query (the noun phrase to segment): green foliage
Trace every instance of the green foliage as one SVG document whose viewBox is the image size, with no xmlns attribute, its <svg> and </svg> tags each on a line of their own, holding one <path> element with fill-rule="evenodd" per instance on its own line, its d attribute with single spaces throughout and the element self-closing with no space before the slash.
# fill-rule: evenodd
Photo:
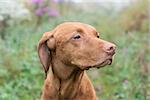
<svg viewBox="0 0 150 100">
<path fill-rule="evenodd" d="M 149 24 L 148 26 L 149 22 L 149 0 L 137 0 L 137 2 L 132 4 L 131 5 L 133 6 L 129 6 L 126 10 L 125 8 L 124 11 L 122 11 L 120 18 L 121 19 L 120 22 L 121 26 L 122 26 L 124 31 L 133 31 L 148 32 L 149 30 Z"/>
<path fill-rule="evenodd" d="M 143 87 L 147 84 L 148 80 L 148 75 L 144 74 L 141 71 L 143 65 L 145 69 L 144 63 L 148 64 L 150 60 L 146 53 L 150 53 L 150 47 L 148 46 L 150 42 L 149 39 L 150 37 L 148 33 L 142 33 L 138 32 L 134 33 L 124 33 L 121 28 L 117 23 L 117 19 L 113 19 L 107 16 L 96 13 L 91 13 L 81 12 L 81 14 L 77 16 L 75 15 L 70 15 L 58 18 L 59 19 L 54 20 L 49 23 L 46 22 L 39 27 L 39 28 L 35 30 L 34 25 L 19 25 L 12 27 L 8 27 L 5 32 L 6 36 L 6 40 L 0 40 L 0 96 L 0 100 L 40 100 L 41 93 L 44 82 L 44 72 L 39 61 L 37 53 L 37 48 L 38 42 L 40 38 L 44 32 L 49 31 L 57 25 L 65 21 L 78 21 L 93 25 L 100 33 L 100 38 L 113 42 L 117 45 L 117 52 L 113 63 L 111 66 L 107 66 L 98 70 L 94 69 L 89 71 L 88 72 L 92 80 L 95 87 L 100 100 L 146 100 L 145 93 L 147 89 Z M 98 74 L 94 76 L 93 71 L 96 71 Z M 95 15 L 94 17 L 91 15 Z M 96 20 L 101 19 L 103 20 Z"/>
</svg>

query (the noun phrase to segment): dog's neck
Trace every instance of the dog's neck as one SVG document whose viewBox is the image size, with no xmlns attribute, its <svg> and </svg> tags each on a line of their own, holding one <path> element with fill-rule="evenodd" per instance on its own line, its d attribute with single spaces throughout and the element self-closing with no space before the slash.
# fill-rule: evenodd
<svg viewBox="0 0 150 100">
<path fill-rule="evenodd" d="M 52 72 L 55 77 L 56 79 L 57 77 L 57 81 L 58 79 L 60 84 L 59 87 L 59 98 L 67 98 L 65 97 L 69 98 L 67 97 L 71 98 L 75 96 L 79 88 L 82 78 L 82 77 L 84 73 L 84 71 L 74 66 L 70 66 L 62 63 L 62 62 L 57 59 L 53 59 L 52 62 Z"/>
</svg>

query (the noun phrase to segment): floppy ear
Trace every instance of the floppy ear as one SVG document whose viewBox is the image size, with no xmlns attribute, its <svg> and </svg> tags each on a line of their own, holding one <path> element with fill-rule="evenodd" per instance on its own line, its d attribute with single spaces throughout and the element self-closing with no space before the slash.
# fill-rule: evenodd
<svg viewBox="0 0 150 100">
<path fill-rule="evenodd" d="M 41 39 L 39 43 L 38 49 L 38 53 L 39 57 L 44 69 L 46 76 L 47 74 L 48 69 L 49 71 L 49 66 L 50 66 L 52 58 L 51 55 L 51 50 L 55 48 L 55 40 L 53 36 L 53 33 L 51 32 L 48 32 L 44 33 L 44 34 Z"/>
</svg>

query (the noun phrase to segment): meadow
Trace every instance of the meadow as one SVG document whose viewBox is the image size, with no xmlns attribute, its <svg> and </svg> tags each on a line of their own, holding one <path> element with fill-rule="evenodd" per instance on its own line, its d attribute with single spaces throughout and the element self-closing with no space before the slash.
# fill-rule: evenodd
<svg viewBox="0 0 150 100">
<path fill-rule="evenodd" d="M 96 12 L 83 12 L 78 15 L 72 13 L 58 18 L 47 21 L 47 19 L 42 20 L 43 22 L 37 27 L 31 22 L 27 23 L 25 22 L 21 24 L 7 27 L 4 32 L 5 36 L 5 39 L 0 39 L 0 100 L 40 100 L 41 95 L 42 87 L 44 83 L 44 72 L 40 63 L 37 52 L 38 41 L 39 41 L 44 32 L 51 30 L 59 24 L 63 22 L 70 21 L 77 21 L 89 24 L 95 27 L 100 33 L 100 38 L 115 43 L 117 46 L 117 50 L 112 65 L 103 68 L 97 69 L 92 69 L 87 71 L 89 76 L 93 83 L 98 96 L 100 100 L 148 100 L 148 93 L 150 89 L 150 78 L 149 74 L 150 70 L 150 56 L 149 58 L 150 50 L 150 34 L 146 31 L 133 31 L 129 32 L 123 31 L 123 28 L 118 23 L 120 19 L 103 15 Z"/>
</svg>

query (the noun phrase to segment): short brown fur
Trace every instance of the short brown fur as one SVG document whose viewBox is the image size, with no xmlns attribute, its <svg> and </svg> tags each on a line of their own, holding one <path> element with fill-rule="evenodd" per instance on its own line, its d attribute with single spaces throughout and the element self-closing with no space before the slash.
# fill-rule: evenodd
<svg viewBox="0 0 150 100">
<path fill-rule="evenodd" d="M 99 33 L 96 30 L 96 29 L 89 25 L 77 22 L 67 22 L 62 24 L 61 24 L 55 28 L 55 29 L 50 32 L 46 32 L 41 39 L 39 43 L 38 50 L 39 57 L 45 71 L 46 75 L 46 77 L 42 96 L 42 100 L 97 100 L 97 97 L 93 86 L 85 71 L 86 70 L 90 68 L 97 68 L 102 67 L 106 65 L 111 64 L 112 60 L 112 56 L 114 55 L 115 51 L 115 45 L 111 43 L 98 38 Z"/>
</svg>

